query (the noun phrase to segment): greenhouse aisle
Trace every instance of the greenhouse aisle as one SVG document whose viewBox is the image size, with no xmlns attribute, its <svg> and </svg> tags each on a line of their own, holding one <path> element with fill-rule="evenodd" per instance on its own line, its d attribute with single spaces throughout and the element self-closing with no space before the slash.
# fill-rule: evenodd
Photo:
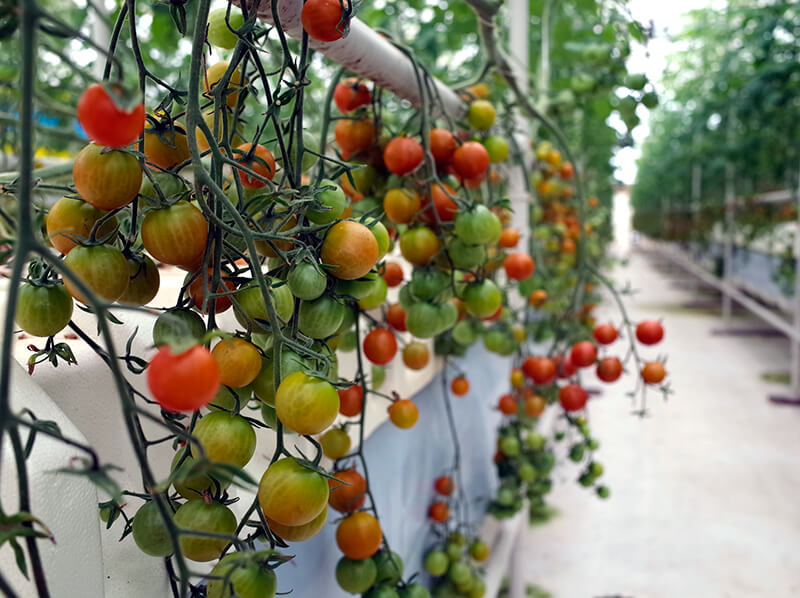
<svg viewBox="0 0 800 598">
<path fill-rule="evenodd" d="M 629 598 L 722 597 L 740 598 L 800 596 L 800 501 L 796 500 L 800 482 L 800 408 L 773 405 L 766 400 L 769 392 L 786 392 L 787 387 L 763 381 L 762 373 L 787 370 L 788 343 L 781 337 L 712 335 L 723 324 L 715 311 L 685 305 L 709 297 L 687 288 L 688 278 L 679 271 L 665 269 L 659 261 L 641 251 L 614 273 L 618 284 L 628 281 L 639 292 L 628 300 L 632 319 L 663 318 L 666 334 L 664 342 L 644 353 L 649 359 L 665 353 L 674 393 L 666 403 L 653 394 L 649 418 L 641 419 L 630 415 L 629 382 L 609 387 L 590 402 L 591 425 L 601 443 L 596 459 L 605 465 L 605 482 L 611 489 L 611 498 L 603 502 L 574 482 L 579 469 L 562 468 L 549 503 L 559 512 L 548 523 L 529 529 L 523 540 L 526 581 L 556 598 L 622 597 Z M 735 327 L 761 327 L 758 321 L 737 312 Z M 607 305 L 600 319 L 613 317 Z"/>
</svg>

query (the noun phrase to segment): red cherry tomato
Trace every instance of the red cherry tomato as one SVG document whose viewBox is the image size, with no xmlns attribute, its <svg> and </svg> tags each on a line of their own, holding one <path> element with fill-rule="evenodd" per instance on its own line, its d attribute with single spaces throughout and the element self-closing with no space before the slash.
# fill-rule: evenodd
<svg viewBox="0 0 800 598">
<path fill-rule="evenodd" d="M 363 346 L 365 356 L 372 362 L 379 365 L 384 365 L 393 359 L 397 351 L 397 343 L 393 333 L 386 329 L 377 328 L 369 332 L 364 339 Z"/>
<path fill-rule="evenodd" d="M 363 406 L 363 388 L 359 385 L 353 385 L 345 389 L 338 389 L 337 392 L 339 396 L 340 403 L 339 412 L 343 415 L 350 417 L 356 416 L 361 413 Z"/>
<path fill-rule="evenodd" d="M 402 283 L 404 277 L 402 268 L 398 262 L 388 261 L 384 265 L 381 274 L 386 282 L 388 287 L 395 287 Z"/>
<path fill-rule="evenodd" d="M 584 408 L 588 399 L 588 393 L 580 386 L 576 384 L 569 384 L 559 390 L 559 401 L 564 409 L 569 412 L 576 411 Z"/>
<path fill-rule="evenodd" d="M 453 379 L 451 385 L 451 389 L 454 394 L 458 396 L 462 396 L 466 395 L 469 391 L 470 386 L 469 382 L 466 378 L 462 376 Z"/>
<path fill-rule="evenodd" d="M 343 16 L 340 0 L 307 0 L 303 6 L 301 14 L 301 20 L 303 27 L 310 37 L 318 41 L 331 42 L 342 38 L 348 24 L 340 24 Z M 345 8 L 349 8 L 349 2 L 344 1 Z"/>
<path fill-rule="evenodd" d="M 434 485 L 434 490 L 439 494 L 445 496 L 449 496 L 453 493 L 454 489 L 454 483 L 451 477 L 447 476 L 441 476 L 435 480 Z"/>
<path fill-rule="evenodd" d="M 546 384 L 551 382 L 555 379 L 557 372 L 557 367 L 555 362 L 551 358 L 531 356 L 525 359 L 522 364 L 523 373 L 537 384 Z"/>
<path fill-rule="evenodd" d="M 556 356 L 556 362 L 559 378 L 566 379 L 572 377 L 577 371 L 577 367 L 572 360 L 570 355 L 562 356 L 564 355 Z"/>
<path fill-rule="evenodd" d="M 453 155 L 452 165 L 457 175 L 464 179 L 475 179 L 480 177 L 488 170 L 489 164 L 489 156 L 485 147 L 480 143 L 476 141 L 468 141 L 456 149 Z"/>
<path fill-rule="evenodd" d="M 206 406 L 216 395 L 220 384 L 220 372 L 216 361 L 207 348 L 201 345 L 196 345 L 181 353 L 173 354 L 169 345 L 163 345 L 153 358 L 147 368 L 147 380 L 149 388 L 157 402 L 166 410 L 175 412 L 194 411 Z"/>
<path fill-rule="evenodd" d="M 498 402 L 498 408 L 503 414 L 508 415 L 512 415 L 517 413 L 517 404 L 511 394 L 503 394 L 500 398 Z"/>
<path fill-rule="evenodd" d="M 572 363 L 579 368 L 587 367 L 595 363 L 597 356 L 597 349 L 594 344 L 589 341 L 581 341 L 574 344 L 571 350 L 570 357 Z"/>
<path fill-rule="evenodd" d="M 623 368 L 620 360 L 616 357 L 604 357 L 597 365 L 596 373 L 599 379 L 608 383 L 616 381 L 621 375 Z"/>
<path fill-rule="evenodd" d="M 144 103 L 140 101 L 132 103 L 129 98 L 125 98 L 120 86 L 113 86 L 111 96 L 103 84 L 97 83 L 90 86 L 84 91 L 79 99 L 77 107 L 77 117 L 81 126 L 88 137 L 100 145 L 114 147 L 123 147 L 135 141 L 143 133 L 145 121 L 145 114 Z"/>
<path fill-rule="evenodd" d="M 406 310 L 398 303 L 388 306 L 386 313 L 386 321 L 390 327 L 397 331 L 403 332 L 407 330 L 406 323 Z"/>
<path fill-rule="evenodd" d="M 446 522 L 450 517 L 450 512 L 448 504 L 443 501 L 436 501 L 429 506 L 428 514 L 433 521 L 441 523 Z"/>
<path fill-rule="evenodd" d="M 607 323 L 596 326 L 593 332 L 593 336 L 598 343 L 605 345 L 613 343 L 618 337 L 618 332 L 616 328 L 613 324 Z"/>
<path fill-rule="evenodd" d="M 397 137 L 389 142 L 383 152 L 384 163 L 389 171 L 395 174 L 402 176 L 410 173 L 418 168 L 424 160 L 424 151 L 420 143 L 413 139 L 408 137 Z"/>
<path fill-rule="evenodd" d="M 649 345 L 656 344 L 662 340 L 664 333 L 663 325 L 658 320 L 647 320 L 639 323 L 636 328 L 636 337 L 642 344 Z"/>
<path fill-rule="evenodd" d="M 450 131 L 443 129 L 435 128 L 430 131 L 429 139 L 431 152 L 436 162 L 441 165 L 449 163 L 454 153 L 458 146 L 456 139 Z"/>
<path fill-rule="evenodd" d="M 514 280 L 522 280 L 526 279 L 532 275 L 534 271 L 534 261 L 527 253 L 511 253 L 504 259 L 504 267 L 507 277 Z"/>
<path fill-rule="evenodd" d="M 663 364 L 660 362 L 648 362 L 643 367 L 641 373 L 643 380 L 648 384 L 659 384 L 666 376 L 666 371 Z"/>
<path fill-rule="evenodd" d="M 339 111 L 345 113 L 350 112 L 362 106 L 370 104 L 371 100 L 371 95 L 369 89 L 364 83 L 353 77 L 345 79 L 338 83 L 334 91 L 334 100 Z"/>
<path fill-rule="evenodd" d="M 419 416 L 418 409 L 414 403 L 408 399 L 400 399 L 393 402 L 388 409 L 390 419 L 394 425 L 405 430 L 412 427 L 416 424 Z"/>
</svg>

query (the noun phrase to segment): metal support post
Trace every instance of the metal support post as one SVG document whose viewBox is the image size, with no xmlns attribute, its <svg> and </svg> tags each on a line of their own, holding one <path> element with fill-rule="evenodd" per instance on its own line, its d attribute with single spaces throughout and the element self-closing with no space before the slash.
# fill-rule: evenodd
<svg viewBox="0 0 800 598">
<path fill-rule="evenodd" d="M 732 285 L 734 229 L 733 222 L 735 206 L 735 192 L 733 163 L 727 162 L 725 170 L 724 222 L 723 255 L 723 280 L 726 285 Z M 731 325 L 732 297 L 723 290 L 722 295 L 722 312 L 723 326 L 728 329 Z"/>
</svg>

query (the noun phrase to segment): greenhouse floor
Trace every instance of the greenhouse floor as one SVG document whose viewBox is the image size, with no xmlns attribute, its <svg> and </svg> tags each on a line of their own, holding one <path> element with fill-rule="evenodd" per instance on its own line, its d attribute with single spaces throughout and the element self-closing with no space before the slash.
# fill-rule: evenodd
<svg viewBox="0 0 800 598">
<path fill-rule="evenodd" d="M 643 419 L 630 415 L 630 381 L 608 387 L 590 402 L 590 425 L 601 444 L 596 459 L 606 465 L 605 483 L 611 488 L 611 499 L 603 501 L 576 485 L 577 469 L 564 468 L 549 501 L 557 512 L 547 524 L 529 529 L 523 540 L 526 583 L 537 587 L 530 595 L 558 598 L 622 597 L 629 598 L 730 598 L 800 596 L 800 501 L 796 498 L 800 485 L 800 408 L 772 404 L 766 399 L 769 393 L 787 393 L 788 386 L 765 381 L 762 375 L 787 370 L 789 349 L 784 337 L 713 335 L 723 325 L 717 310 L 685 306 L 710 297 L 691 288 L 691 280 L 679 270 L 669 269 L 651 254 L 635 252 L 627 266 L 619 266 L 613 275 L 618 284 L 629 281 L 638 294 L 628 298 L 632 320 L 663 318 L 666 332 L 663 343 L 642 353 L 650 360 L 666 353 L 673 394 L 666 403 L 654 394 L 649 401 L 650 415 Z M 733 326 L 763 328 L 762 323 L 736 311 Z M 607 301 L 603 316 L 619 322 Z"/>
</svg>

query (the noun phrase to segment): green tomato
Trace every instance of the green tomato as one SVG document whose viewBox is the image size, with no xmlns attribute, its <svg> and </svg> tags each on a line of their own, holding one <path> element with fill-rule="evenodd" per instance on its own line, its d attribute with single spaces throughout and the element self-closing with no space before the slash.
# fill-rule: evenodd
<svg viewBox="0 0 800 598">
<path fill-rule="evenodd" d="M 337 349 L 342 352 L 350 352 L 355 350 L 357 345 L 357 339 L 355 331 L 348 331 L 340 334 L 339 339 L 339 343 Z"/>
<path fill-rule="evenodd" d="M 381 261 L 391 247 L 391 240 L 388 231 L 383 223 L 379 220 L 375 218 L 369 218 L 364 221 L 364 224 L 370 229 L 377 241 L 379 250 L 378 261 Z"/>
<path fill-rule="evenodd" d="M 327 276 L 314 264 L 307 262 L 302 262 L 293 268 L 290 272 L 287 278 L 287 285 L 292 294 L 297 298 L 308 301 L 316 299 L 322 295 L 326 288 L 328 280 Z"/>
<path fill-rule="evenodd" d="M 491 135 L 484 140 L 483 144 L 487 150 L 489 157 L 491 163 L 498 163 L 504 161 L 507 157 L 509 153 L 509 145 L 507 140 L 503 137 L 499 135 Z"/>
<path fill-rule="evenodd" d="M 249 323 L 253 331 L 262 333 L 269 331 L 269 318 L 265 302 L 259 286 L 255 283 L 251 283 L 236 292 L 234 296 L 238 304 L 235 310 L 235 317 L 242 326 L 247 327 Z M 285 283 L 278 286 L 270 286 L 270 295 L 278 317 L 285 322 L 291 319 L 294 309 L 294 298 L 289 288 Z"/>
<path fill-rule="evenodd" d="M 272 354 L 262 357 L 262 367 L 257 377 L 252 383 L 252 389 L 258 399 L 269 405 L 274 405 L 275 395 L 274 370 L 274 363 Z M 303 358 L 292 350 L 285 348 L 281 348 L 281 381 L 290 374 L 298 371 L 302 371 L 312 366 L 311 361 Z"/>
<path fill-rule="evenodd" d="M 431 338 L 437 334 L 440 328 L 441 322 L 440 312 L 436 306 L 427 302 L 414 303 L 407 311 L 406 320 L 406 326 L 409 333 L 418 338 Z"/>
<path fill-rule="evenodd" d="M 152 332 L 154 345 L 158 346 L 188 339 L 199 340 L 206 332 L 206 324 L 202 317 L 194 311 L 181 309 L 164 311 L 155 321 Z"/>
<path fill-rule="evenodd" d="M 513 503 L 515 498 L 514 493 L 511 489 L 507 488 L 502 488 L 498 491 L 497 498 L 497 502 L 504 506 L 509 506 Z"/>
<path fill-rule="evenodd" d="M 513 457 L 517 456 L 520 452 L 521 446 L 518 438 L 514 436 L 502 436 L 500 443 L 500 449 L 503 454 L 509 457 Z"/>
<path fill-rule="evenodd" d="M 492 280 L 485 279 L 479 282 L 469 284 L 464 291 L 462 296 L 466 310 L 471 314 L 480 318 L 485 318 L 494 315 L 502 305 L 503 298 L 500 290 Z"/>
<path fill-rule="evenodd" d="M 320 188 L 331 187 L 331 188 L 324 189 L 317 194 L 316 198 L 322 207 L 318 209 L 309 209 L 305 212 L 307 217 L 312 223 L 319 224 L 328 224 L 333 222 L 340 217 L 346 206 L 347 198 L 343 190 L 333 181 L 329 179 L 323 179 L 320 183 Z"/>
<path fill-rule="evenodd" d="M 239 39 L 236 33 L 231 29 L 237 29 L 241 28 L 244 22 L 243 16 L 240 10 L 234 6 L 230 6 L 230 15 L 228 16 L 228 7 L 215 9 L 208 14 L 208 26 L 207 37 L 210 44 L 217 47 L 225 49 L 233 49 Z"/>
<path fill-rule="evenodd" d="M 254 453 L 256 445 L 256 434 L 251 425 L 244 417 L 223 411 L 212 411 L 201 418 L 194 427 L 193 434 L 200 443 L 210 460 L 234 465 L 238 467 L 244 467 L 251 459 Z"/>
<path fill-rule="evenodd" d="M 73 301 L 72 297 L 61 283 L 53 285 L 36 285 L 26 282 L 21 285 L 18 292 L 18 301 L 15 316 L 15 321 L 22 330 L 34 336 L 49 337 L 59 332 L 67 326 L 73 313 Z"/>
<path fill-rule="evenodd" d="M 531 449 L 537 451 L 542 449 L 545 445 L 546 441 L 545 437 L 538 433 L 533 432 L 528 435 L 525 440 L 526 445 Z"/>
<path fill-rule="evenodd" d="M 469 598 L 484 598 L 486 591 L 486 587 L 485 582 L 481 579 L 475 576 L 474 583 L 469 593 Z"/>
<path fill-rule="evenodd" d="M 371 382 L 370 387 L 371 389 L 376 390 L 380 388 L 385 381 L 386 377 L 386 371 L 385 366 L 373 364 L 370 371 L 370 378 Z"/>
<path fill-rule="evenodd" d="M 450 561 L 446 553 L 441 550 L 432 550 L 425 555 L 424 562 L 424 568 L 432 576 L 436 577 L 446 574 Z"/>
<path fill-rule="evenodd" d="M 142 177 L 142 182 L 139 193 L 146 203 L 154 207 L 158 206 L 160 202 L 160 197 L 154 186 L 155 181 L 165 198 L 169 199 L 182 194 L 188 191 L 186 184 L 182 178 L 172 173 L 157 171 L 151 171 L 152 181 L 146 176 Z"/>
<path fill-rule="evenodd" d="M 392 585 L 397 584 L 402 577 L 403 569 L 403 562 L 400 556 L 394 552 L 390 553 L 385 551 L 381 551 L 372 557 L 377 567 L 376 584 L 386 583 Z"/>
<path fill-rule="evenodd" d="M 132 529 L 132 536 L 139 549 L 146 554 L 156 557 L 168 557 L 175 551 L 169 530 L 166 525 L 155 501 L 148 501 L 139 508 L 133 520 Z"/>
<path fill-rule="evenodd" d="M 451 541 L 446 544 L 445 548 L 445 552 L 451 564 L 460 560 L 462 556 L 463 549 L 462 545 L 456 542 Z"/>
<path fill-rule="evenodd" d="M 372 292 L 376 278 L 381 278 L 376 271 L 370 271 L 363 278 L 352 280 L 342 280 L 340 279 L 336 281 L 336 293 L 340 295 L 352 297 L 358 301 Z"/>
<path fill-rule="evenodd" d="M 406 284 L 400 288 L 398 295 L 398 300 L 400 304 L 404 309 L 404 310 L 408 311 L 412 305 L 417 301 L 412 294 L 410 289 L 409 284 Z"/>
<path fill-rule="evenodd" d="M 342 557 L 337 564 L 335 573 L 336 579 L 340 587 L 347 592 L 354 594 L 363 593 L 370 589 L 375 582 L 377 574 L 377 567 L 372 558 L 357 560 Z"/>
<path fill-rule="evenodd" d="M 454 229 L 455 234 L 462 242 L 470 244 L 490 244 L 495 243 L 499 240 L 502 229 L 502 225 L 498 217 L 485 206 L 479 204 L 470 211 L 459 213 L 455 220 Z"/>
<path fill-rule="evenodd" d="M 384 277 L 376 275 L 371 285 L 369 292 L 361 298 L 358 302 L 359 307 L 364 310 L 371 309 L 378 307 L 384 303 L 387 297 L 388 287 Z"/>
<path fill-rule="evenodd" d="M 623 80 L 623 86 L 636 91 L 642 90 L 646 86 L 648 79 L 646 75 L 641 73 L 633 73 L 625 76 Z"/>
<path fill-rule="evenodd" d="M 457 585 L 465 583 L 471 578 L 471 572 L 469 567 L 466 563 L 459 561 L 450 564 L 448 571 L 448 578 Z"/>
<path fill-rule="evenodd" d="M 224 556 L 211 571 L 211 575 L 223 579 L 209 579 L 207 587 L 207 598 L 273 598 L 277 591 L 277 578 L 275 572 L 249 559 L 245 553 L 232 553 Z"/>
<path fill-rule="evenodd" d="M 178 479 L 173 482 L 173 486 L 180 496 L 187 499 L 195 499 L 200 497 L 206 491 L 213 492 L 218 489 L 226 489 L 229 485 L 231 480 L 217 480 L 205 474 L 200 474 L 188 475 L 195 461 L 193 456 L 188 456 L 181 461 L 186 450 L 185 446 L 176 452 L 171 464 L 171 470 Z"/>
<path fill-rule="evenodd" d="M 484 345 L 486 349 L 497 354 L 506 356 L 511 354 L 517 349 L 517 344 L 512 335 L 500 329 L 492 329 L 484 333 L 483 338 Z"/>
<path fill-rule="evenodd" d="M 301 303 L 298 318 L 298 327 L 301 332 L 310 338 L 321 339 L 331 336 L 336 333 L 342 322 L 345 309 L 344 305 L 329 295 L 324 295 L 313 301 L 309 302 L 305 301 Z"/>
<path fill-rule="evenodd" d="M 453 338 L 460 344 L 466 346 L 473 344 L 477 338 L 477 332 L 471 323 L 467 320 L 463 320 L 456 323 L 452 331 Z"/>
<path fill-rule="evenodd" d="M 416 299 L 422 301 L 430 301 L 434 300 L 447 289 L 450 283 L 450 278 L 448 274 L 438 269 L 426 268 L 415 268 L 410 282 L 408 283 L 409 289 Z"/>
<path fill-rule="evenodd" d="M 649 109 L 653 109 L 657 107 L 659 103 L 658 95 L 654 92 L 651 91 L 644 94 L 641 99 L 641 104 Z"/>
<path fill-rule="evenodd" d="M 451 329 L 457 322 L 459 313 L 458 309 L 454 303 L 450 301 L 445 301 L 437 305 L 437 309 L 439 316 L 439 329 L 437 330 L 437 334 Z"/>
<path fill-rule="evenodd" d="M 366 593 L 366 598 L 399 598 L 399 597 L 395 589 L 387 586 L 375 586 L 367 595 Z"/>
<path fill-rule="evenodd" d="M 537 472 L 535 468 L 531 463 L 527 462 L 522 462 L 519 466 L 517 470 L 517 474 L 521 481 L 525 483 L 530 483 L 534 481 L 537 476 Z"/>
<path fill-rule="evenodd" d="M 180 528 L 194 531 L 228 535 L 232 536 L 236 532 L 237 518 L 229 508 L 218 502 L 207 503 L 202 499 L 191 499 L 182 505 L 175 514 L 174 519 L 176 525 Z M 207 562 L 218 558 L 229 542 L 227 539 L 206 537 L 199 535 L 181 535 L 178 540 L 181 551 L 184 557 L 197 562 Z"/>
<path fill-rule="evenodd" d="M 418 583 L 414 583 L 407 586 L 399 592 L 399 598 L 431 598 L 431 594 L 426 587 Z"/>
<path fill-rule="evenodd" d="M 484 245 L 474 245 L 468 244 L 458 238 L 454 237 L 448 244 L 448 254 L 452 262 L 455 267 L 467 270 L 472 270 L 482 265 L 487 260 L 487 253 Z"/>
<path fill-rule="evenodd" d="M 215 407 L 224 411 L 234 412 L 238 412 L 246 406 L 252 396 L 253 390 L 251 385 L 239 388 L 233 388 L 221 385 L 216 395 L 209 404 L 209 408 Z"/>
<path fill-rule="evenodd" d="M 368 165 L 352 169 L 349 171 L 355 185 L 355 190 L 365 195 L 369 194 L 372 190 L 377 178 L 377 172 L 374 167 Z M 349 179 L 346 174 L 342 177 L 349 182 Z"/>
</svg>

